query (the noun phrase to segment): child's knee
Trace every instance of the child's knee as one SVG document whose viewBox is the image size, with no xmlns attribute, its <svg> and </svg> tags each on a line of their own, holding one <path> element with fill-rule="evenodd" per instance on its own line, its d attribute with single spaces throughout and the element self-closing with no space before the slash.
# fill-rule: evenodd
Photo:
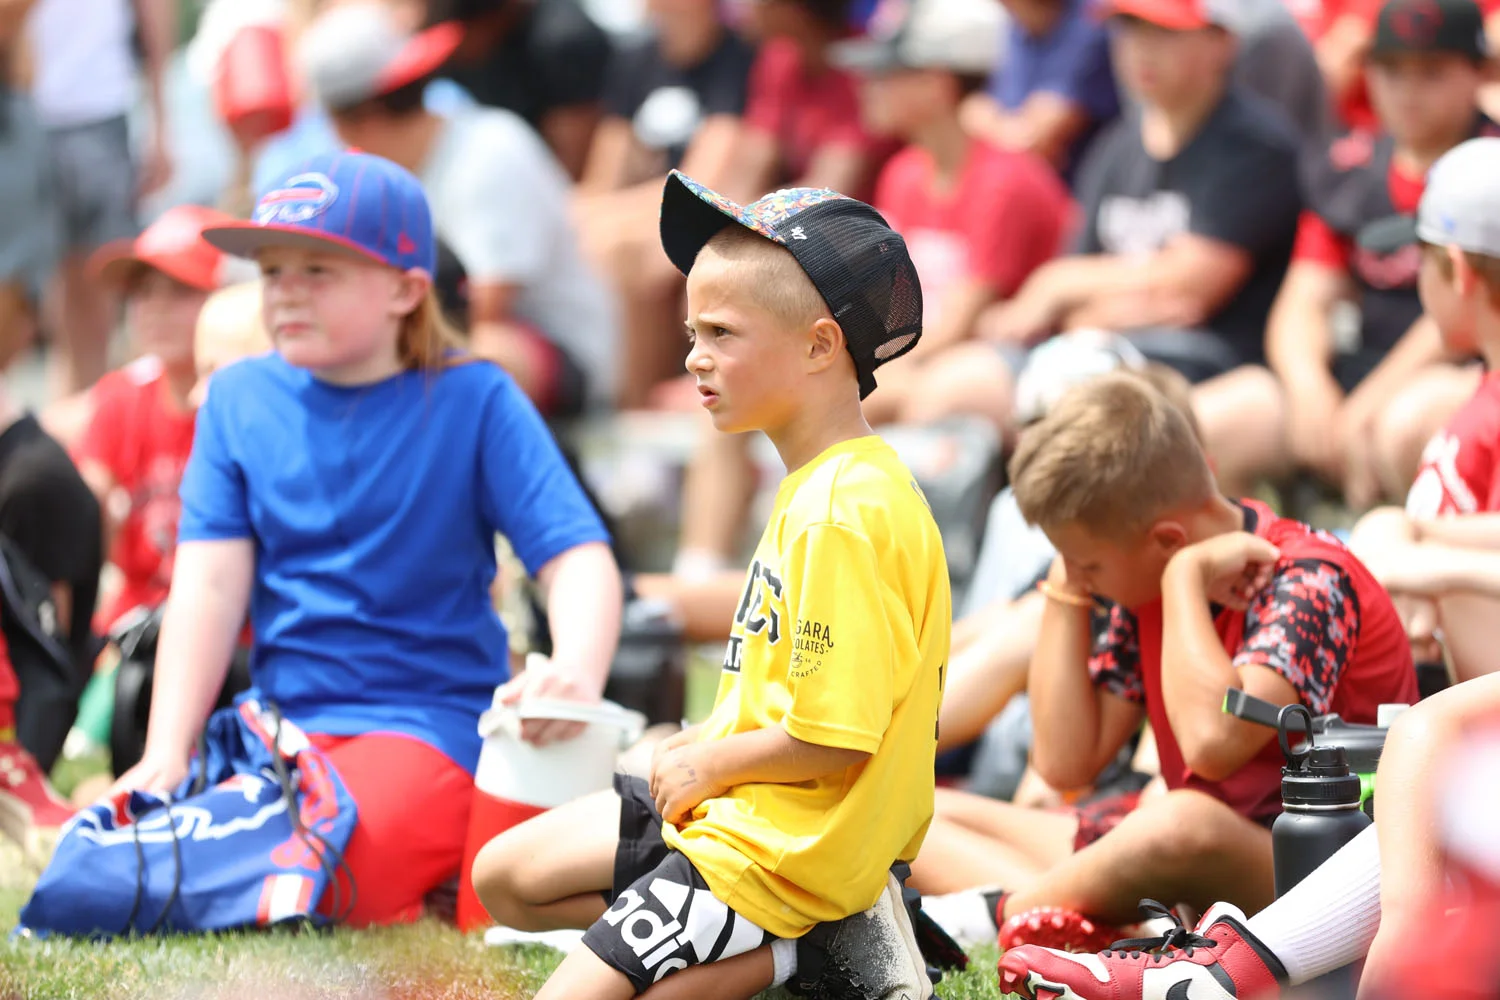
<svg viewBox="0 0 1500 1000">
<path fill-rule="evenodd" d="M 1124 830 L 1130 822 L 1149 857 L 1142 863 L 1152 870 L 1186 872 L 1200 869 L 1203 864 L 1219 859 L 1235 838 L 1225 836 L 1225 824 L 1246 822 L 1221 802 L 1201 793 L 1188 790 L 1176 790 L 1148 800 L 1115 831 Z"/>
<path fill-rule="evenodd" d="M 1349 539 L 1349 548 L 1362 557 L 1371 551 L 1398 543 L 1408 543 L 1415 540 L 1415 534 L 1410 519 L 1404 510 L 1398 507 L 1387 506 L 1374 509 L 1364 515 L 1356 522 Z"/>
<path fill-rule="evenodd" d="M 476 895 L 490 916 L 503 925 L 523 929 L 527 913 L 535 901 L 526 898 L 524 879 L 524 859 L 515 847 L 518 838 L 502 833 L 494 838 L 477 853 L 473 865 L 471 878 Z"/>
</svg>

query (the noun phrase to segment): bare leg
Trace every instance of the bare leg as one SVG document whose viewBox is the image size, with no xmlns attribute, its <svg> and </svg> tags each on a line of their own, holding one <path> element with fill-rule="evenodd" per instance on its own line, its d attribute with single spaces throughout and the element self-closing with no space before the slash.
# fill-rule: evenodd
<svg viewBox="0 0 1500 1000">
<path fill-rule="evenodd" d="M 87 273 L 86 258 L 70 255 L 61 263 L 53 285 L 51 307 L 55 340 L 51 371 L 53 396 L 66 396 L 89 388 L 107 371 L 109 339 L 111 330 L 111 296 Z"/>
<path fill-rule="evenodd" d="M 1012 375 L 996 348 L 988 343 L 966 343 L 952 346 L 925 363 L 902 402 L 898 419 L 906 423 L 927 423 L 958 415 L 972 415 L 989 420 L 1004 437 L 1011 429 L 1014 400 Z"/>
<path fill-rule="evenodd" d="M 723 434 L 706 419 L 698 436 L 697 446 L 686 469 L 682 505 L 682 523 L 678 549 L 716 557 L 725 562 L 734 562 L 756 487 L 757 475 L 750 448 L 752 439 L 750 434 Z"/>
<path fill-rule="evenodd" d="M 1457 681 L 1465 681 L 1500 670 L 1500 658 L 1496 655 L 1500 647 L 1500 601 L 1475 594 L 1451 594 L 1438 600 L 1438 612 L 1446 646 L 1452 659 Z"/>
<path fill-rule="evenodd" d="M 1025 689 L 1043 605 L 1040 595 L 1031 593 L 1010 604 L 989 619 L 964 648 L 951 654 L 950 672 L 939 717 L 939 750 L 964 744 L 978 737 L 1015 694 Z"/>
<path fill-rule="evenodd" d="M 714 963 L 694 966 L 666 976 L 641 995 L 648 1000 L 696 1000 L 703 997 L 723 998 L 727 1000 L 747 1000 L 771 985 L 774 977 L 774 966 L 769 945 L 753 951 Z M 581 997 L 590 1000 L 628 1000 L 637 994 L 627 978 L 586 948 L 579 948 L 569 955 L 548 980 L 535 1000 L 574 1000 Z"/>
<path fill-rule="evenodd" d="M 1256 366 L 1244 366 L 1195 386 L 1192 395 L 1194 412 L 1202 432 L 1206 451 L 1214 463 L 1220 487 L 1228 496 L 1239 496 L 1249 493 L 1260 478 L 1277 474 L 1285 464 L 1285 412 L 1280 385 L 1269 370 Z"/>
<path fill-rule="evenodd" d="M 681 331 L 683 312 L 681 305 L 684 281 L 660 248 L 653 226 L 649 240 L 629 236 L 619 244 L 614 271 L 620 288 L 623 319 L 619 404 L 622 409 L 636 408 L 645 404 L 652 388 L 660 382 L 680 373 L 687 350 Z"/>
<path fill-rule="evenodd" d="M 645 598 L 662 600 L 671 605 L 683 627 L 685 639 L 696 642 L 727 639 L 744 583 L 744 572 L 735 569 L 701 580 L 692 580 L 665 574 L 643 574 L 634 579 L 635 591 Z"/>
<path fill-rule="evenodd" d="M 1444 364 L 1432 366 L 1415 374 L 1410 382 L 1395 394 L 1376 417 L 1373 439 L 1374 472 L 1385 495 L 1393 499 L 1404 496 L 1416 476 L 1422 452 L 1428 442 L 1476 390 L 1482 373 L 1475 369 Z"/>
<path fill-rule="evenodd" d="M 1195 791 L 1179 790 L 1147 802 L 1102 838 L 1058 864 L 1005 900 L 1005 917 L 1042 905 L 1064 906 L 1122 924 L 1136 920 L 1138 900 L 1150 897 L 1170 903 L 1186 902 L 1203 912 L 1215 901 L 1226 900 L 1255 913 L 1275 898 L 1270 832 L 1233 812 L 1219 801 Z"/>
<path fill-rule="evenodd" d="M 1492 715 L 1500 706 L 1500 674 L 1490 674 L 1434 695 L 1398 717 L 1388 736 L 1376 777 L 1382 806 L 1378 820 L 1381 867 L 1381 925 L 1370 948 L 1362 982 L 1378 984 L 1403 951 L 1428 930 L 1427 919 L 1444 886 L 1445 877 L 1433 781 L 1453 743 L 1468 725 Z"/>
<path fill-rule="evenodd" d="M 968 793 L 939 788 L 935 802 L 935 814 L 918 858 L 913 864 L 911 884 L 925 893 L 938 894 L 992 886 L 1009 888 L 1022 884 L 1068 857 L 1078 823 L 1071 814 L 1029 810 Z"/>
<path fill-rule="evenodd" d="M 599 792 L 551 810 L 497 836 L 478 852 L 473 867 L 473 883 L 479 899 L 497 923 L 522 930 L 585 929 L 601 917 L 607 908 L 603 893 L 612 887 L 620 818 L 620 800 L 613 790 Z"/>
</svg>

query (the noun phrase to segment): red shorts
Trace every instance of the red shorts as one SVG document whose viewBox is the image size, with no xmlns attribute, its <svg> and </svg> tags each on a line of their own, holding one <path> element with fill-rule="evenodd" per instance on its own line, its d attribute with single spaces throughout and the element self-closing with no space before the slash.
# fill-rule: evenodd
<svg viewBox="0 0 1500 1000">
<path fill-rule="evenodd" d="M 402 735 L 378 733 L 350 737 L 311 733 L 310 741 L 326 753 L 356 804 L 359 818 L 343 856 L 358 894 L 347 925 L 357 927 L 413 921 L 421 916 L 425 895 L 460 872 L 473 792 L 473 778 L 442 753 L 416 739 Z M 326 894 L 320 908 L 330 908 L 333 900 L 332 892 Z"/>
<path fill-rule="evenodd" d="M 1074 839 L 1074 852 L 1079 851 L 1093 843 L 1111 831 L 1139 805 L 1141 793 L 1136 791 L 1111 794 L 1077 807 L 1072 810 L 1078 821 L 1078 826 Z"/>
</svg>

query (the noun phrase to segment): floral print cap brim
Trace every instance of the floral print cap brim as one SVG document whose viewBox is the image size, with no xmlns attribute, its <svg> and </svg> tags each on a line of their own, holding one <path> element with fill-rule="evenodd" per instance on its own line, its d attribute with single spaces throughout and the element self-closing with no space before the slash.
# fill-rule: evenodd
<svg viewBox="0 0 1500 1000">
<path fill-rule="evenodd" d="M 778 190 L 744 206 L 696 181 L 675 169 L 670 175 L 696 197 L 732 220 L 769 240 L 786 245 L 788 236 L 796 237 L 791 233 L 784 235 L 780 232 L 784 223 L 797 214 L 816 205 L 839 199 L 852 200 L 832 189 L 803 187 Z"/>
</svg>

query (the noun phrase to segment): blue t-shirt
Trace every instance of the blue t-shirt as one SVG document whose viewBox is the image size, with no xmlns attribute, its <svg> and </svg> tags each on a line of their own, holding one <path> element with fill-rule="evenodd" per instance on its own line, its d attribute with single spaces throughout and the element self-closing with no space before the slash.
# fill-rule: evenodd
<svg viewBox="0 0 1500 1000">
<path fill-rule="evenodd" d="M 435 375 L 409 371 L 364 387 L 338 387 L 322 382 L 273 353 L 217 371 L 197 420 L 193 449 L 181 485 L 180 541 L 250 538 L 255 543 L 252 676 L 256 689 L 306 731 L 346 736 L 375 731 L 413 735 L 473 772 L 481 745 L 476 721 L 508 674 L 508 636 L 491 604 L 489 588 L 495 575 L 494 532 L 504 533 L 531 574 L 568 549 L 609 537 L 534 407 L 504 372 L 488 362 L 461 364 Z"/>
<path fill-rule="evenodd" d="M 1045 92 L 1055 94 L 1080 107 L 1089 118 L 1089 124 L 1073 144 L 1068 163 L 1069 175 L 1097 130 L 1117 116 L 1120 106 L 1111 63 L 1107 28 L 1093 9 L 1093 0 L 1064 0 L 1064 10 L 1050 31 L 1040 36 L 1031 35 L 1013 18 L 1006 20 L 1002 62 L 990 82 L 989 93 L 1000 105 L 1011 112 L 1021 107 L 1032 93 Z"/>
</svg>

